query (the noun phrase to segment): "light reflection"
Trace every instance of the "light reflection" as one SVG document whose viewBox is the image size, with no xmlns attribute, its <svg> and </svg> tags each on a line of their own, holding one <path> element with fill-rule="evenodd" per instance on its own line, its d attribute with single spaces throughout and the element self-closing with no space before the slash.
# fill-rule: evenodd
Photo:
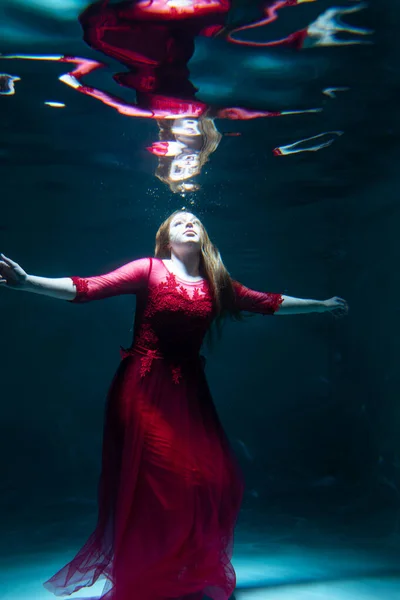
<svg viewBox="0 0 400 600">
<path fill-rule="evenodd" d="M 341 16 L 355 13 L 366 8 L 366 4 L 361 2 L 349 8 L 335 7 L 327 10 L 314 21 L 307 29 L 308 37 L 308 42 L 305 46 L 341 46 L 373 43 L 369 40 L 361 39 L 373 33 L 370 29 L 352 26 L 343 22 Z M 346 39 L 336 36 L 344 33 L 352 34 L 354 36 Z"/>
<path fill-rule="evenodd" d="M 331 132 L 327 132 L 301 140 L 291 144 L 275 148 L 274 151 L 275 156 L 285 156 L 291 154 L 295 154 L 303 152 L 314 152 L 330 146 L 338 138 L 345 132 L 339 131 L 333 131 Z"/>
<path fill-rule="evenodd" d="M 0 95 L 15 95 L 15 88 L 14 84 L 16 81 L 20 81 L 20 77 L 12 75 L 5 73 L 0 73 Z"/>
<path fill-rule="evenodd" d="M 331 98 L 336 98 L 336 94 L 339 92 L 342 92 L 347 91 L 351 88 L 345 87 L 339 87 L 335 88 L 331 87 L 333 88 L 327 88 L 323 90 L 323 94 L 324 94 Z"/>
<path fill-rule="evenodd" d="M 57 108 L 64 108 L 65 106 L 65 104 L 60 102 L 52 101 L 45 101 L 44 104 L 50 107 Z"/>
<path fill-rule="evenodd" d="M 253 47 L 269 47 L 285 45 L 296 49 L 309 48 L 315 46 L 340 46 L 372 43 L 372 41 L 361 39 L 366 36 L 372 35 L 373 31 L 367 28 L 356 27 L 344 23 L 341 17 L 345 15 L 356 13 L 366 8 L 366 3 L 355 0 L 356 4 L 350 7 L 333 7 L 325 11 L 307 27 L 279 40 L 263 42 L 239 39 L 236 35 L 241 32 L 268 25 L 277 19 L 279 9 L 300 4 L 306 2 L 312 2 L 317 0 L 284 0 L 275 3 L 265 9 L 266 17 L 255 23 L 236 28 L 226 36 L 227 40 L 235 44 Z M 336 36 L 344 33 L 353 34 L 354 37 L 344 39 Z"/>
</svg>

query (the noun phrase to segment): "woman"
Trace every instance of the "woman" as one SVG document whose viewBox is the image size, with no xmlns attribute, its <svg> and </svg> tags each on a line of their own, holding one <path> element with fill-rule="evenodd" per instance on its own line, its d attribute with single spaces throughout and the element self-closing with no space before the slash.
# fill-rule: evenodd
<svg viewBox="0 0 400 600">
<path fill-rule="evenodd" d="M 204 594 L 215 600 L 227 600 L 235 588 L 235 573 L 231 563 L 234 528 L 241 502 L 243 487 L 242 478 L 217 415 L 207 384 L 199 351 L 205 334 L 213 322 L 229 314 L 237 318 L 243 310 L 268 315 L 334 311 L 347 312 L 346 302 L 340 298 L 318 301 L 253 291 L 232 280 L 201 222 L 190 212 L 176 211 L 160 227 L 156 236 L 155 257 L 135 260 L 108 274 L 89 278 L 71 277 L 51 279 L 29 275 L 16 263 L 1 254 L 0 285 L 75 302 L 85 302 L 122 294 L 136 294 L 137 300 L 133 345 L 122 353 L 122 360 L 109 391 L 104 429 L 102 470 L 99 487 L 99 513 L 96 529 L 74 559 L 44 585 L 58 595 L 72 593 L 104 576 L 106 583 L 101 598 L 108 600 L 200 600 Z"/>
</svg>

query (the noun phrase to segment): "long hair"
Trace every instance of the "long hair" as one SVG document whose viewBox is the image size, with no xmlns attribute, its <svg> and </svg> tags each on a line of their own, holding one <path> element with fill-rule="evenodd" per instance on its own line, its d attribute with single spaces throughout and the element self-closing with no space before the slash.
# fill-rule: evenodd
<svg viewBox="0 0 400 600">
<path fill-rule="evenodd" d="M 219 331 L 225 317 L 230 316 L 237 320 L 241 320 L 241 316 L 240 311 L 236 308 L 235 293 L 232 279 L 223 262 L 218 248 L 212 243 L 206 230 L 200 221 L 201 233 L 200 266 L 201 275 L 207 280 L 209 284 L 214 305 L 216 325 Z M 174 211 L 160 226 L 156 234 L 155 253 L 155 257 L 168 260 L 171 256 L 171 252 L 169 244 L 169 231 L 171 222 L 175 215 L 185 212 L 185 209 Z"/>
<path fill-rule="evenodd" d="M 214 123 L 214 119 L 206 114 L 199 117 L 197 119 L 202 140 L 202 146 L 199 152 L 199 162 L 198 171 L 189 178 L 199 175 L 204 165 L 208 160 L 210 155 L 216 150 L 221 140 L 222 136 L 218 131 Z M 167 184 L 173 193 L 181 193 L 185 191 L 185 185 L 180 181 L 172 181 L 170 177 L 170 168 L 174 157 L 161 156 L 155 174 L 158 179 Z M 174 138 L 172 131 L 173 123 L 172 119 L 157 120 L 159 128 L 159 141 L 169 141 Z M 191 183 L 191 191 L 198 190 L 200 186 L 196 183 Z"/>
</svg>

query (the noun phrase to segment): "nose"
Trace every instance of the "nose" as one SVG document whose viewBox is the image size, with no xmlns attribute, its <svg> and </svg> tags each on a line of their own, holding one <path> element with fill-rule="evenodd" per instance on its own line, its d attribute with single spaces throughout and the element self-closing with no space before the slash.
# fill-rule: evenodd
<svg viewBox="0 0 400 600">
<path fill-rule="evenodd" d="M 193 223 L 190 221 L 186 223 L 186 227 L 189 228 L 193 228 Z"/>
</svg>

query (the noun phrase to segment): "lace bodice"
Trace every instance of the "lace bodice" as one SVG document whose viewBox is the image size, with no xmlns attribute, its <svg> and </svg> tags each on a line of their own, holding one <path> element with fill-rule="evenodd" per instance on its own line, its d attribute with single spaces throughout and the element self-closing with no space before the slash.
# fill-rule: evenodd
<svg viewBox="0 0 400 600">
<path fill-rule="evenodd" d="M 142 355 L 142 368 L 141 372 L 143 376 L 151 370 L 151 363 L 154 358 L 168 358 L 174 366 L 173 371 L 174 380 L 180 381 L 179 365 L 183 361 L 198 356 L 204 337 L 214 318 L 215 312 L 208 282 L 204 280 L 197 282 L 184 281 L 169 271 L 161 259 L 153 258 L 143 258 L 129 263 L 107 274 L 88 278 L 72 277 L 78 293 L 72 302 L 85 302 L 123 294 L 136 294 L 137 300 L 134 329 L 133 346 L 122 354 L 137 352 Z M 274 314 L 283 300 L 281 294 L 255 292 L 234 281 L 237 306 L 241 310 L 266 314 Z"/>
</svg>

